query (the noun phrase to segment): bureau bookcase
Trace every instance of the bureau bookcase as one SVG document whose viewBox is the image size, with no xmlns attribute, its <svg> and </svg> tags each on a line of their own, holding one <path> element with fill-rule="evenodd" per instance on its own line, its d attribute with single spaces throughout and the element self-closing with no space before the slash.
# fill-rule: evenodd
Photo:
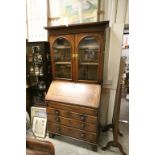
<svg viewBox="0 0 155 155">
<path fill-rule="evenodd" d="M 92 145 L 93 150 L 97 150 L 97 144 L 99 132 L 99 119 L 101 87 L 102 84 L 104 56 L 105 34 L 105 30 L 108 26 L 109 22 L 105 21 L 103 22 L 98 22 L 83 24 L 77 24 L 69 25 L 68 27 L 64 26 L 60 26 L 46 27 L 48 31 L 50 47 L 53 81 L 50 86 L 47 93 L 46 97 L 48 125 L 48 131 L 51 137 L 54 135 L 62 135 L 70 137 L 79 140 L 83 141 Z"/>
</svg>

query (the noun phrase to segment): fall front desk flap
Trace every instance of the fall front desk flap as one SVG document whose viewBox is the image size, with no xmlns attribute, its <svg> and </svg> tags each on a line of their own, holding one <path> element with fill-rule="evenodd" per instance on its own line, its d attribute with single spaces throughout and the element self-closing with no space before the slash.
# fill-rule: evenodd
<svg viewBox="0 0 155 155">
<path fill-rule="evenodd" d="M 54 101 L 58 102 L 74 104 L 86 106 L 94 108 L 98 108 L 99 104 L 100 104 L 100 100 L 101 86 L 98 84 L 91 84 L 77 83 L 71 82 L 57 81 L 53 81 L 50 86 L 48 90 L 47 94 L 45 98 L 45 100 Z"/>
</svg>

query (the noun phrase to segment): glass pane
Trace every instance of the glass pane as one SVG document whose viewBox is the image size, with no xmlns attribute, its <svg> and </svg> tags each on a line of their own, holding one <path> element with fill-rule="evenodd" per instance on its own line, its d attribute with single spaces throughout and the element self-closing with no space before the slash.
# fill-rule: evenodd
<svg viewBox="0 0 155 155">
<path fill-rule="evenodd" d="M 70 44 L 67 40 L 63 38 L 60 38 L 56 40 L 53 46 L 54 56 L 55 72 L 55 77 L 58 78 L 66 78 L 71 79 L 71 52 L 71 48 Z"/>
<path fill-rule="evenodd" d="M 81 80 L 90 80 L 97 81 L 98 77 L 98 68 L 99 62 L 98 58 L 99 50 L 99 45 L 97 41 L 92 37 L 85 37 L 80 43 L 78 49 L 78 79 Z"/>
<path fill-rule="evenodd" d="M 56 72 L 55 73 L 55 77 L 62 78 L 66 78 L 70 79 L 71 77 L 71 65 L 70 64 L 66 65 L 62 64 L 64 65 L 58 64 L 59 65 L 56 64 L 55 68 Z"/>
</svg>

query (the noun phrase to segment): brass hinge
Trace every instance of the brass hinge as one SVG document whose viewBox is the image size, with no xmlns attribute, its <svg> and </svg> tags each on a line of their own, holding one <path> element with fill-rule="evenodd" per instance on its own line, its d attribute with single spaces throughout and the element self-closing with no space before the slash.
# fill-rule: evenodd
<svg viewBox="0 0 155 155">
<path fill-rule="evenodd" d="M 78 57 L 78 54 L 73 54 L 72 56 L 73 58 L 76 57 L 74 58 Z"/>
</svg>

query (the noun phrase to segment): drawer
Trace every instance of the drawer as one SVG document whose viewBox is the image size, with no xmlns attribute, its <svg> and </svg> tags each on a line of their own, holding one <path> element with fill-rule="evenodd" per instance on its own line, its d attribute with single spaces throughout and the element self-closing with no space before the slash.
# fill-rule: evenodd
<svg viewBox="0 0 155 155">
<path fill-rule="evenodd" d="M 70 116 L 73 120 L 74 119 L 84 122 L 95 124 L 97 124 L 97 117 L 92 116 L 84 114 L 82 114 L 71 112 Z"/>
<path fill-rule="evenodd" d="M 57 109 L 47 107 L 47 115 L 51 114 L 56 116 L 60 116 L 69 118 L 70 116 L 70 112 L 68 111 Z"/>
<path fill-rule="evenodd" d="M 77 129 L 71 128 L 72 127 L 67 127 L 63 125 L 52 123 L 48 123 L 48 131 L 52 133 L 63 135 L 69 136 L 75 138 L 86 141 L 92 143 L 96 143 L 97 139 L 97 137 L 95 133 L 87 132 Z"/>
<path fill-rule="evenodd" d="M 46 101 L 47 104 L 49 108 L 59 109 L 62 110 L 69 111 L 73 112 L 71 111 L 78 113 L 84 113 L 88 115 L 96 116 L 98 115 L 98 111 L 97 109 L 89 108 L 87 107 L 74 105 L 65 103 L 54 102 L 50 101 Z"/>
<path fill-rule="evenodd" d="M 48 122 L 55 123 L 61 123 L 59 124 L 64 125 L 66 126 L 75 128 L 87 131 L 96 133 L 97 131 L 97 127 L 96 125 L 87 123 L 80 121 L 72 119 L 61 117 L 53 115 L 48 115 L 47 118 L 48 118 Z"/>
</svg>

